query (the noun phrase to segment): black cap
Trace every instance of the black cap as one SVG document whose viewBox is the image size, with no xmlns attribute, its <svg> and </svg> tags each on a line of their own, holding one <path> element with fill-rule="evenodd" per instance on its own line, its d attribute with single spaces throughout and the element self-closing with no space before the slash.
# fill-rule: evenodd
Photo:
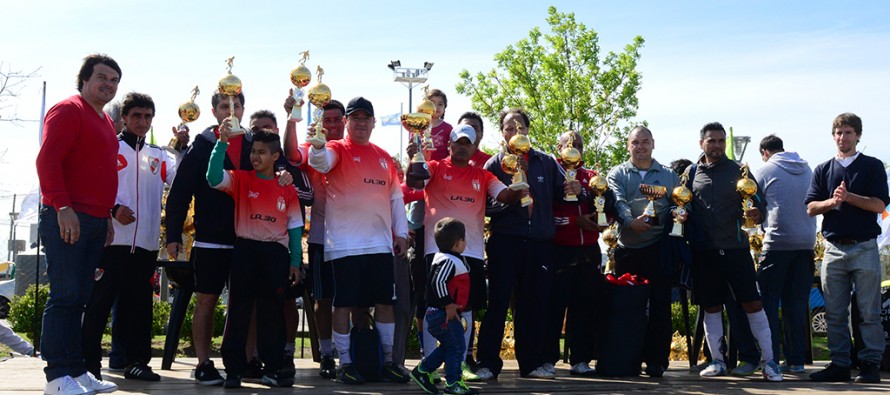
<svg viewBox="0 0 890 395">
<path fill-rule="evenodd" d="M 368 100 L 363 97 L 359 96 L 350 100 L 347 106 L 345 115 L 350 115 L 356 111 L 362 110 L 366 112 L 373 117 L 374 115 L 374 111 L 372 103 Z"/>
</svg>

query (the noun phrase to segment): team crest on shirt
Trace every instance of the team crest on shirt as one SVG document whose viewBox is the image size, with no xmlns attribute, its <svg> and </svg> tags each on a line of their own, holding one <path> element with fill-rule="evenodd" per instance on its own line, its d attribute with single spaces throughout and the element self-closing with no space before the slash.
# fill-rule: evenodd
<svg viewBox="0 0 890 395">
<path fill-rule="evenodd" d="M 384 170 L 388 170 L 388 166 L 387 161 L 389 160 L 382 158 L 380 158 L 379 161 L 380 164 Z"/>
<path fill-rule="evenodd" d="M 248 192 L 248 198 L 259 198 L 259 192 L 249 191 Z"/>
<path fill-rule="evenodd" d="M 105 270 L 101 268 L 96 268 L 94 274 L 94 281 L 98 282 L 99 281 L 102 279 Z"/>
<path fill-rule="evenodd" d="M 284 197 L 280 196 L 278 197 L 277 206 L 277 210 L 280 212 L 284 212 L 286 208 L 286 203 Z"/>
<path fill-rule="evenodd" d="M 357 156 L 352 158 L 354 162 L 359 162 L 360 164 L 361 160 L 361 157 Z"/>
<path fill-rule="evenodd" d="M 443 179 L 448 180 L 448 181 L 452 180 L 453 177 L 447 174 L 443 174 Z"/>
<path fill-rule="evenodd" d="M 118 154 L 117 159 L 117 170 L 119 171 L 127 167 L 128 163 L 124 156 L 122 154 Z"/>
<path fill-rule="evenodd" d="M 473 189 L 478 192 L 479 190 L 480 192 L 481 185 L 479 180 L 477 179 L 473 179 L 472 182 Z"/>
<path fill-rule="evenodd" d="M 538 176 L 537 179 L 538 182 L 543 183 L 544 181 L 544 177 L 542 176 Z"/>
<path fill-rule="evenodd" d="M 148 163 L 149 161 L 149 167 L 152 174 L 158 174 L 159 168 L 160 170 L 160 165 L 159 158 L 151 157 L 153 158 L 149 158 Z"/>
</svg>

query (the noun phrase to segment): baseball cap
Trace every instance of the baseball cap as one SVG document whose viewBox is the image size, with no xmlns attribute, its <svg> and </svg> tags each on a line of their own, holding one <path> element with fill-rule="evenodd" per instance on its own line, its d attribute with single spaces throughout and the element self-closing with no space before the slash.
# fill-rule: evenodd
<svg viewBox="0 0 890 395">
<path fill-rule="evenodd" d="M 374 116 L 374 111 L 372 103 L 368 100 L 363 97 L 359 96 L 354 98 L 350 100 L 346 108 L 345 115 L 350 115 L 355 112 L 361 110 L 367 112 L 370 116 Z"/>
<path fill-rule="evenodd" d="M 457 142 L 461 138 L 468 138 L 471 143 L 475 143 L 476 134 L 474 129 L 471 125 L 462 124 L 452 130 L 450 138 L 452 142 Z"/>
</svg>

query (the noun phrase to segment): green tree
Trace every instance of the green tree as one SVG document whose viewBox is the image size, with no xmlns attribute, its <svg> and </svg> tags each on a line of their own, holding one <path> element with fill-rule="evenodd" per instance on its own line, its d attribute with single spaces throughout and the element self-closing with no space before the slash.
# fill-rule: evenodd
<svg viewBox="0 0 890 395">
<path fill-rule="evenodd" d="M 473 108 L 496 125 L 499 111 L 512 107 L 522 107 L 528 112 L 532 120 L 529 136 L 535 146 L 547 152 L 555 153 L 557 135 L 567 130 L 576 130 L 584 137 L 585 161 L 590 166 L 599 162 L 605 169 L 627 160 L 625 141 L 638 108 L 637 94 L 641 85 L 641 74 L 636 70 L 644 40 L 639 35 L 619 53 L 611 52 L 602 58 L 597 32 L 576 21 L 574 13 L 560 13 L 551 5 L 546 19 L 551 32 L 544 34 L 538 26 L 529 31 L 529 35 L 494 56 L 498 68 L 485 73 L 479 72 L 474 75 L 464 69 L 460 74 L 461 81 L 457 84 L 456 91 L 471 98 Z"/>
</svg>

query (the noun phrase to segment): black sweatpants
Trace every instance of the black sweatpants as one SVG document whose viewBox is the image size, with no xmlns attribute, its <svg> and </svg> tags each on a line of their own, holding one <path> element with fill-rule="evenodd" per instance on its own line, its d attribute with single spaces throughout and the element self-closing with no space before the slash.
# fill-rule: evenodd
<svg viewBox="0 0 890 395">
<path fill-rule="evenodd" d="M 598 243 L 586 246 L 555 246 L 555 256 L 552 272 L 553 277 L 550 296 L 549 315 L 546 322 L 544 361 L 555 364 L 560 358 L 559 340 L 565 318 L 567 333 L 567 341 L 570 351 L 570 365 L 585 362 L 590 362 L 594 359 L 600 306 L 603 304 L 603 275 L 600 270 L 601 260 L 601 253 Z"/>
</svg>

